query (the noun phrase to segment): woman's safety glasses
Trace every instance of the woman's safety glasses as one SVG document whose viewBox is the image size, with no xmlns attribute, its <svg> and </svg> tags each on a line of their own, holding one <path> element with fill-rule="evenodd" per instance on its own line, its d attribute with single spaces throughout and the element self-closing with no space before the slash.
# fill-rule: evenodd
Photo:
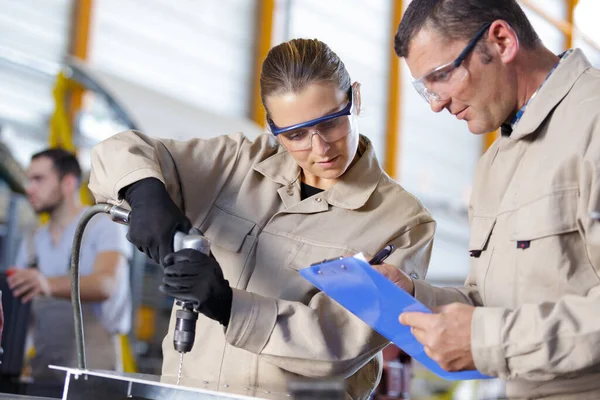
<svg viewBox="0 0 600 400">
<path fill-rule="evenodd" d="M 348 104 L 340 111 L 318 118 L 286 127 L 277 127 L 271 119 L 267 118 L 268 125 L 273 135 L 278 137 L 284 146 L 290 151 L 299 151 L 312 149 L 312 137 L 316 134 L 327 143 L 332 143 L 343 138 L 350 133 L 352 128 L 350 118 L 352 111 L 352 86 L 348 92 Z"/>
<path fill-rule="evenodd" d="M 462 65 L 467 56 L 472 52 L 478 42 L 490 26 L 490 22 L 480 29 L 466 47 L 454 61 L 438 67 L 419 78 L 412 81 L 413 85 L 419 94 L 429 103 L 433 101 L 443 101 L 449 99 L 451 95 L 462 81 L 467 77 L 468 73 L 467 69 Z"/>
</svg>

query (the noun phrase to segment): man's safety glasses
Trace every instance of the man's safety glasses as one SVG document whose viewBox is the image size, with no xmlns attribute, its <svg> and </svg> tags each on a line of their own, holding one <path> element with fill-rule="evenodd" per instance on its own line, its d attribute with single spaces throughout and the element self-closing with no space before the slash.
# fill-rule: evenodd
<svg viewBox="0 0 600 400">
<path fill-rule="evenodd" d="M 466 77 L 468 73 L 467 69 L 462 65 L 466 58 L 474 49 L 477 43 L 492 24 L 487 23 L 480 29 L 469 43 L 456 59 L 449 63 L 438 67 L 419 78 L 412 81 L 413 85 L 419 94 L 429 103 L 433 101 L 443 101 L 449 99 L 456 88 Z"/>
<path fill-rule="evenodd" d="M 348 104 L 340 111 L 318 118 L 286 127 L 277 127 L 270 118 L 267 118 L 268 125 L 273 135 L 278 137 L 284 146 L 290 151 L 297 151 L 308 150 L 312 148 L 312 138 L 316 134 L 327 143 L 332 143 L 343 138 L 349 134 L 351 130 L 351 125 L 350 118 L 352 111 L 352 86 L 348 92 Z"/>
</svg>

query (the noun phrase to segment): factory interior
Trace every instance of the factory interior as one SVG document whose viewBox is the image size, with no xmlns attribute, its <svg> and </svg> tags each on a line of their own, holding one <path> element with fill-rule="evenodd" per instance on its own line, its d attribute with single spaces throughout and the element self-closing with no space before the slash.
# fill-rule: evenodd
<svg viewBox="0 0 600 400">
<path fill-rule="evenodd" d="M 393 43 L 400 22 L 413 1 L 432 5 L 435 1 L 399 0 L 0 0 L 0 289 L 4 316 L 1 325 L 0 399 L 276 399 L 351 399 L 486 400 L 512 398 L 506 391 L 506 375 L 439 376 L 394 340 L 366 355 L 359 352 L 367 338 L 350 317 L 327 314 L 336 304 L 293 322 L 325 300 L 297 272 L 325 259 L 353 256 L 364 242 L 372 257 L 392 234 L 382 239 L 375 232 L 378 223 L 391 230 L 397 216 L 368 222 L 351 207 L 339 211 L 337 224 L 325 212 L 316 233 L 299 246 L 289 244 L 309 222 L 307 208 L 288 221 L 290 232 L 274 238 L 288 215 L 284 209 L 252 221 L 244 212 L 271 207 L 271 197 L 255 192 L 278 183 L 275 200 L 292 198 L 292 187 L 279 182 L 287 164 L 246 164 L 245 150 L 262 157 L 266 144 L 275 142 L 279 128 L 302 120 L 279 124 L 266 113 L 261 95 L 263 63 L 274 47 L 296 38 L 321 40 L 339 56 L 351 78 L 350 107 L 361 107 L 355 121 L 368 139 L 368 151 L 389 178 L 383 196 L 389 196 L 390 213 L 408 216 L 419 203 L 436 224 L 425 277 L 416 266 L 417 254 L 406 259 L 405 274 L 437 287 L 455 288 L 464 286 L 473 260 L 486 249 L 472 246 L 477 229 L 470 225 L 470 203 L 480 158 L 502 138 L 501 128 L 477 135 L 451 112 L 434 112 L 417 89 L 409 58 L 398 57 Z M 197 229 L 182 239 L 179 249 L 209 247 L 197 265 L 221 265 L 233 303 L 220 327 L 214 317 L 209 331 L 195 319 L 207 312 L 168 294 L 168 269 L 142 244 L 132 242 L 128 224 L 142 217 L 132 204 L 151 208 L 159 195 L 140 196 L 142 178 L 162 184 Z M 578 48 L 593 67 L 600 68 L 599 0 L 517 0 L 545 47 L 555 55 Z M 243 311 L 239 298 L 253 293 L 284 298 L 271 303 L 278 311 L 272 337 L 254 339 L 245 329 L 266 330 L 269 318 L 257 311 L 241 326 L 232 317 Z M 240 253 L 259 258 L 272 253 L 271 263 L 286 262 L 257 284 L 258 268 L 250 279 Z M 378 364 L 368 394 L 350 395 L 359 370 Z M 172 350 L 171 340 L 190 323 L 195 348 L 189 355 Z M 180 211 L 162 207 L 156 217 L 135 223 L 149 232 Z M 48 173 L 60 182 L 52 204 L 43 202 L 43 185 Z M 77 171 L 58 169 L 56 148 L 75 156 Z M 326 196 L 344 193 L 334 187 L 315 198 L 314 207 L 335 208 Z M 316 142 L 327 145 L 320 122 L 307 139 L 314 152 Z M 208 344 L 216 333 L 228 342 L 224 357 Z M 345 370 L 346 354 L 336 354 L 339 349 L 364 358 L 362 364 Z M 241 351 L 235 373 L 227 370 L 227 351 Z M 349 329 L 334 340 L 331 332 L 310 333 L 313 322 L 326 330 Z M 289 391 L 269 387 L 267 382 L 286 376 Z M 74 209 L 71 220 L 61 214 L 64 201 Z M 243 271 L 233 277 L 225 265 L 229 260 Z M 323 355 L 335 359 L 326 367 L 313 360 Z M 214 373 L 200 361 L 193 365 L 194 357 L 219 366 Z M 364 229 L 365 237 L 347 239 L 354 229 Z M 36 345 L 41 335 L 59 347 Z M 337 248 L 319 246 L 316 239 L 338 244 Z M 243 154 L 224 162 L 234 147 Z M 302 351 L 305 342 L 325 349 Z M 94 250 L 104 255 L 95 260 L 84 253 Z M 236 170 L 266 175 L 239 177 Z M 397 186 L 411 197 L 394 197 Z M 214 190 L 220 200 L 208 211 Z M 233 379 L 252 368 L 251 378 Z M 181 188 L 197 175 L 199 184 Z M 230 206 L 241 210 L 237 215 L 226 210 Z M 267 287 L 287 279 L 281 288 Z M 55 235 L 53 222 L 65 235 Z M 522 250 L 531 244 L 518 239 Z M 184 170 L 195 161 L 196 171 Z M 129 167 L 130 175 L 116 176 Z M 335 164 L 335 157 L 320 164 Z M 179 160 L 170 152 L 181 151 Z M 439 0 L 459 3 L 471 0 Z"/>
</svg>

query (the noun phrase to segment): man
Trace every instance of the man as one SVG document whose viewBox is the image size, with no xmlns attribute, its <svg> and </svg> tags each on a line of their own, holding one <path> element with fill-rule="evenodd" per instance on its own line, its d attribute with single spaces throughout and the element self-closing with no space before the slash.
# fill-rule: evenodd
<svg viewBox="0 0 600 400">
<path fill-rule="evenodd" d="M 435 314 L 408 313 L 401 315 L 400 322 L 410 327 L 429 355 L 449 372 L 475 368 L 486 374 L 507 380 L 507 393 L 511 398 L 600 399 L 600 274 L 600 224 L 590 218 L 590 212 L 600 209 L 600 71 L 593 68 L 580 50 L 568 51 L 558 56 L 544 47 L 519 5 L 513 0 L 413 0 L 406 11 L 395 35 L 395 53 L 406 60 L 416 87 L 435 113 L 446 110 L 467 123 L 471 133 L 481 134 L 502 128 L 502 135 L 484 155 L 477 165 L 469 213 L 471 230 L 470 246 L 471 270 L 463 288 L 435 288 L 420 280 L 412 280 L 395 269 L 382 268 L 382 272 L 429 307 L 437 307 Z"/>
<path fill-rule="evenodd" d="M 49 223 L 37 231 L 33 238 L 24 237 L 18 254 L 15 268 L 10 271 L 8 281 L 13 293 L 25 302 L 32 301 L 33 325 L 33 343 L 37 354 L 31 361 L 33 378 L 63 380 L 65 374 L 48 369 L 48 364 L 76 367 L 76 358 L 72 309 L 70 299 L 71 280 L 69 273 L 70 258 L 75 229 L 85 209 L 79 202 L 79 190 L 81 179 L 81 170 L 75 155 L 60 149 L 49 149 L 34 155 L 27 172 L 28 182 L 27 190 L 28 199 L 35 212 L 49 214 Z M 115 369 L 117 360 L 113 335 L 129 332 L 131 322 L 131 305 L 127 259 L 130 255 L 131 249 L 121 225 L 114 223 L 106 216 L 95 216 L 87 226 L 82 243 L 80 261 L 81 281 L 81 294 L 88 366 L 92 368 Z"/>
</svg>

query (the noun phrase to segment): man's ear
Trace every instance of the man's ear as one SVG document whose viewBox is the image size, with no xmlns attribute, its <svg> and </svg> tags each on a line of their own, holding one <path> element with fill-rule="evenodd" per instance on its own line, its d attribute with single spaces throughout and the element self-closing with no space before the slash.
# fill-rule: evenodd
<svg viewBox="0 0 600 400">
<path fill-rule="evenodd" d="M 516 57 L 520 47 L 520 45 L 517 34 L 507 22 L 502 20 L 496 20 L 490 25 L 488 36 L 488 43 L 493 47 L 495 55 L 496 54 L 505 65 L 511 63 Z"/>
<path fill-rule="evenodd" d="M 79 184 L 78 179 L 74 176 L 70 174 L 67 174 L 62 178 L 61 183 L 62 186 L 65 193 L 65 194 L 69 193 L 73 193 L 77 191 L 79 186 Z"/>
<path fill-rule="evenodd" d="M 352 85 L 353 105 L 356 111 L 356 115 L 360 115 L 361 109 L 361 95 L 360 90 L 361 84 L 358 82 L 354 82 Z"/>
</svg>

